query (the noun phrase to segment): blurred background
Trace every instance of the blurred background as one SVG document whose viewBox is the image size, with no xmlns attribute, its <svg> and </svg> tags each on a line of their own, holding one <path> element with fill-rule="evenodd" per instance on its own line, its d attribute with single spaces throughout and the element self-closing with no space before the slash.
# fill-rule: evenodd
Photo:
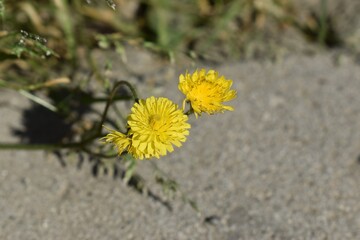
<svg viewBox="0 0 360 240">
<path fill-rule="evenodd" d="M 194 59 L 219 63 L 229 59 L 269 58 L 278 59 L 290 52 L 310 52 L 319 47 L 324 49 L 335 48 L 343 48 L 357 53 L 360 49 L 360 30 L 359 1 L 353 0 L 338 1 L 334 0 L 187 0 L 176 1 L 156 0 L 78 0 L 68 1 L 64 0 L 12 1 L 0 0 L 0 19 L 1 23 L 0 42 L 0 86 L 6 88 L 24 88 L 56 78 L 61 74 L 71 77 L 82 62 L 91 62 L 91 52 L 97 49 L 113 49 L 120 55 L 125 53 L 126 46 L 131 45 L 151 51 L 172 61 L 182 55 Z"/>
</svg>

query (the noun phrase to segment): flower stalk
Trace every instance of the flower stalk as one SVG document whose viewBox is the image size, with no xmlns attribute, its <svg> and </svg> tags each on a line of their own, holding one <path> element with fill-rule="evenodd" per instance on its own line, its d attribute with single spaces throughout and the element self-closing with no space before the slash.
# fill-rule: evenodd
<svg viewBox="0 0 360 240">
<path fill-rule="evenodd" d="M 78 142 L 68 143 L 43 144 L 35 144 L 13 143 L 0 143 L 0 150 L 29 150 L 33 151 L 40 150 L 53 151 L 63 149 L 67 149 L 80 150 L 92 155 L 107 158 L 117 156 L 112 154 L 104 154 L 99 152 L 95 152 L 89 149 L 89 145 L 90 145 L 101 136 L 101 132 L 102 128 L 101 127 L 105 121 L 107 116 L 108 110 L 111 104 L 116 100 L 129 100 L 120 96 L 116 96 L 116 92 L 121 85 L 126 85 L 130 90 L 132 94 L 132 99 L 137 102 L 138 96 L 136 91 L 134 87 L 128 82 L 124 80 L 121 80 L 116 83 L 113 88 L 110 95 L 106 100 L 106 105 L 101 118 L 99 126 L 96 132 L 92 134 L 88 137 Z"/>
</svg>

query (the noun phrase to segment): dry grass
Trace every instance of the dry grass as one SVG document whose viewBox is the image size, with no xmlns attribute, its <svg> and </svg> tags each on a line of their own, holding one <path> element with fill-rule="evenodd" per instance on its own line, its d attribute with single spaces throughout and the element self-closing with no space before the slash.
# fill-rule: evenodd
<svg viewBox="0 0 360 240">
<path fill-rule="evenodd" d="M 293 28 L 304 34 L 310 39 L 328 44 L 329 29 L 325 8 L 326 0 L 322 1 L 323 12 L 322 16 L 314 16 L 310 14 L 306 21 L 300 21 L 296 15 L 296 10 L 290 0 L 186 0 L 178 1 L 156 0 L 134 0 L 130 1 L 122 0 L 81 0 L 69 1 L 65 0 L 37 1 L 32 0 L 8 1 L 0 0 L 0 16 L 1 22 L 0 43 L 0 70 L 0 87 L 24 88 L 47 81 L 51 78 L 54 72 L 60 72 L 70 77 L 77 67 L 78 50 L 82 49 L 88 52 L 98 48 L 114 48 L 119 52 L 123 51 L 123 46 L 130 42 L 164 55 L 173 57 L 180 53 L 195 57 L 208 59 L 250 57 L 267 49 L 266 44 L 271 41 L 272 36 L 280 35 L 284 29 Z M 335 34 L 330 40 L 336 39 Z"/>
</svg>

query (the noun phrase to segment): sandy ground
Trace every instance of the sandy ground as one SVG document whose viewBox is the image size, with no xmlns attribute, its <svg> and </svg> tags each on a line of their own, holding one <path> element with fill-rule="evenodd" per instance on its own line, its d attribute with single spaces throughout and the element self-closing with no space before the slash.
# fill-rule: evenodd
<svg viewBox="0 0 360 240">
<path fill-rule="evenodd" d="M 187 194 L 198 202 L 201 215 L 197 214 L 187 205 L 178 200 L 172 202 L 172 212 L 158 200 L 141 194 L 123 184 L 120 179 L 107 176 L 94 177 L 91 173 L 91 163 L 85 161 L 81 168 L 76 167 L 75 157 L 67 157 L 65 168 L 53 154 L 41 152 L 11 151 L 0 151 L 0 240 L 35 239 L 60 240 L 71 239 L 190 239 L 222 239 L 226 240 L 249 239 L 360 239 L 360 97 L 360 67 L 346 56 L 335 62 L 334 53 L 324 53 L 313 56 L 290 56 L 277 63 L 255 62 L 225 64 L 216 68 L 221 73 L 234 80 L 234 88 L 239 91 L 239 96 L 232 104 L 236 111 L 213 116 L 205 116 L 199 119 L 192 118 L 191 135 L 183 147 L 157 162 L 160 167 L 176 179 Z M 22 128 L 24 110 L 30 106 L 29 102 L 15 93 L 1 90 L 0 99 L 0 141 L 20 141 L 11 131 Z M 176 87 L 176 76 L 154 95 L 164 95 L 180 103 L 181 96 Z M 139 172 L 151 177 L 150 163 L 145 161 L 140 163 Z M 155 186 L 150 187 L 162 199 L 166 199 Z M 151 92 L 142 92 L 143 96 L 149 96 Z"/>
</svg>

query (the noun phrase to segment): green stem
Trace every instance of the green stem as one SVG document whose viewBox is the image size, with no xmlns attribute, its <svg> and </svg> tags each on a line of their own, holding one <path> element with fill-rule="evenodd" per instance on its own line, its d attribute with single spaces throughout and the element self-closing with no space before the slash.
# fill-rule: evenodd
<svg viewBox="0 0 360 240">
<path fill-rule="evenodd" d="M 122 131 L 120 132 L 126 132 L 126 127 L 127 129 L 126 122 L 126 118 L 122 115 L 120 110 L 118 108 L 116 104 L 113 104 L 112 106 L 113 110 L 117 116 L 118 119 L 120 119 L 115 122 L 116 123 L 116 127 Z"/>
<path fill-rule="evenodd" d="M 104 110 L 100 123 L 98 128 L 97 133 L 99 135 L 101 134 L 101 130 L 106 118 L 107 113 L 109 108 L 118 89 L 121 85 L 125 85 L 129 88 L 132 93 L 135 102 L 139 101 L 138 100 L 138 97 L 136 91 L 132 85 L 128 82 L 124 80 L 120 80 L 122 81 L 118 81 L 114 86 L 110 94 Z"/>
<path fill-rule="evenodd" d="M 126 81 L 120 81 L 115 84 L 111 93 L 108 99 L 107 98 L 107 103 L 103 113 L 101 117 L 101 121 L 98 130 L 94 134 L 83 140 L 79 142 L 70 143 L 48 144 L 29 144 L 7 143 L 0 143 L 0 150 L 6 150 L 4 149 L 15 150 L 47 150 L 52 151 L 50 150 L 67 149 L 80 149 L 86 152 L 103 157 L 110 157 L 113 155 L 104 155 L 100 153 L 96 153 L 92 152 L 84 146 L 90 143 L 95 139 L 101 136 L 101 132 L 102 126 L 106 118 L 109 107 L 113 101 L 117 90 L 122 84 L 128 86 L 132 93 L 134 100 L 138 101 L 137 93 L 131 84 Z"/>
</svg>

